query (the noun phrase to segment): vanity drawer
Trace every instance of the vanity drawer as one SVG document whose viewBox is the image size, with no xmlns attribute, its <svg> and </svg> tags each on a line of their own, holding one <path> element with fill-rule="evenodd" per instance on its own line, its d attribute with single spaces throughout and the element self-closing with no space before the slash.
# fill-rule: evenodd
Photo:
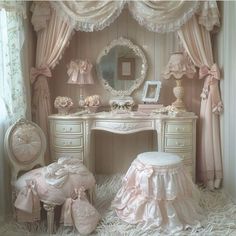
<svg viewBox="0 0 236 236">
<path fill-rule="evenodd" d="M 54 159 L 56 160 L 60 158 L 61 157 L 69 157 L 76 158 L 82 161 L 83 161 L 83 152 L 82 150 L 80 151 L 75 152 L 71 152 L 59 151 L 61 152 L 54 151 Z"/>
<path fill-rule="evenodd" d="M 61 148 L 67 148 L 71 147 L 78 148 L 82 148 L 83 144 L 83 137 L 79 137 L 72 139 L 73 138 L 68 139 L 55 137 L 54 145 Z"/>
<path fill-rule="evenodd" d="M 72 124 L 66 123 L 68 124 L 62 123 L 55 123 L 55 132 L 58 133 L 67 133 L 76 134 L 74 133 L 78 134 L 82 134 L 83 130 L 83 126 L 82 122 L 78 124 Z"/>
<path fill-rule="evenodd" d="M 192 123 L 167 123 L 165 127 L 165 132 L 168 133 L 192 133 Z"/>
<path fill-rule="evenodd" d="M 180 137 L 166 136 L 165 139 L 165 147 L 168 148 L 188 148 L 192 146 L 192 136 L 184 136 Z"/>
</svg>

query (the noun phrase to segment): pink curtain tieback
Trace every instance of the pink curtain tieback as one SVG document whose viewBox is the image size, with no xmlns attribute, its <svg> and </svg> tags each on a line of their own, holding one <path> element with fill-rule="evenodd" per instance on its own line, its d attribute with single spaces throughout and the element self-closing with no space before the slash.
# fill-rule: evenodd
<svg viewBox="0 0 236 236">
<path fill-rule="evenodd" d="M 215 80 L 220 80 L 220 72 L 218 66 L 215 64 L 214 63 L 210 69 L 208 66 L 204 65 L 201 67 L 200 66 L 199 74 L 199 78 L 202 79 L 208 76 L 212 79 L 210 80 L 217 79 Z M 213 82 L 212 80 L 211 84 Z"/>
<path fill-rule="evenodd" d="M 31 83 L 33 83 L 37 80 L 36 79 L 39 75 L 43 75 L 47 77 L 51 77 L 52 76 L 51 71 L 47 65 L 42 65 L 44 66 L 39 66 L 41 67 L 37 68 L 32 67 L 31 70 Z"/>
<path fill-rule="evenodd" d="M 22 190 L 19 193 L 14 204 L 16 208 L 26 212 L 31 213 L 36 210 L 39 210 L 40 208 L 40 200 L 39 200 L 37 191 L 36 186 L 36 182 L 33 180 L 26 180 L 26 187 Z"/>
<path fill-rule="evenodd" d="M 199 78 L 202 79 L 207 77 L 207 80 L 205 84 L 201 94 L 200 97 L 203 99 L 207 99 L 209 92 L 209 86 L 210 86 L 218 82 L 219 79 L 220 81 L 220 72 L 218 67 L 217 64 L 213 64 L 211 68 L 205 65 L 201 67 L 200 66 L 199 74 Z"/>
</svg>

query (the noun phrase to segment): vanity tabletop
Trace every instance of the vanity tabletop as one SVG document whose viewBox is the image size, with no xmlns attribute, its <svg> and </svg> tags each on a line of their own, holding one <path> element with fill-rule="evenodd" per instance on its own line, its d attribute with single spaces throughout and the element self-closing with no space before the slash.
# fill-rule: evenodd
<svg viewBox="0 0 236 236">
<path fill-rule="evenodd" d="M 124 120 L 135 119 L 176 119 L 178 116 L 178 119 L 194 118 L 197 119 L 198 117 L 192 112 L 185 112 L 178 114 L 169 115 L 165 114 L 146 113 L 138 111 L 124 112 L 107 112 L 89 113 L 84 111 L 82 112 L 72 113 L 68 115 L 66 115 L 54 114 L 49 116 L 49 119 L 64 119 L 68 120 L 79 119 L 86 119 L 84 120 L 91 119 L 120 119 Z"/>
</svg>

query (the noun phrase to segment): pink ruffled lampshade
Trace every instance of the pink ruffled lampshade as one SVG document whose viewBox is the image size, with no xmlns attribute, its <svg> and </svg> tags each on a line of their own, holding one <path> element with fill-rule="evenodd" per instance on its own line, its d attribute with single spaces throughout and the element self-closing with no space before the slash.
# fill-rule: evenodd
<svg viewBox="0 0 236 236">
<path fill-rule="evenodd" d="M 69 79 L 67 82 L 67 83 L 72 84 L 84 85 L 85 84 L 94 84 L 94 83 L 91 71 L 92 71 L 92 64 L 87 60 L 77 60 L 75 61 L 71 61 L 68 67 L 67 73 L 69 77 Z"/>
<path fill-rule="evenodd" d="M 185 55 L 181 52 L 177 52 L 171 54 L 169 61 L 163 73 L 162 72 L 162 77 L 165 79 L 169 79 L 172 77 L 174 77 L 176 79 L 180 79 L 184 76 L 188 77 L 189 78 L 193 78 L 194 74 L 196 73 L 196 69 L 194 65 L 190 59 Z"/>
</svg>

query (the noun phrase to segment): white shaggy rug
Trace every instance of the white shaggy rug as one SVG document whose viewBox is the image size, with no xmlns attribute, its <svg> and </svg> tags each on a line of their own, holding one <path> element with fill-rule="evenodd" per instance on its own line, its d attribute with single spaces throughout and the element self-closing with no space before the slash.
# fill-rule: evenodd
<svg viewBox="0 0 236 236">
<path fill-rule="evenodd" d="M 221 236 L 236 235 L 236 206 L 226 195 L 222 190 L 210 191 L 200 188 L 201 194 L 201 206 L 206 210 L 205 219 L 202 223 L 202 228 L 193 228 L 174 235 L 186 236 L 184 235 L 197 236 Z M 95 232 L 91 235 L 96 235 L 107 236 L 111 235 L 120 236 L 143 236 L 148 235 L 159 236 L 165 236 L 168 234 L 155 230 L 143 231 L 142 229 L 134 225 L 130 225 L 120 220 L 116 215 L 114 211 L 110 208 L 110 204 L 121 184 L 121 175 L 117 175 L 111 177 L 97 176 L 97 184 L 95 206 L 102 216 L 102 219 L 97 227 Z M 0 227 L 0 236 L 25 236 L 29 235 L 42 236 L 47 235 L 46 230 L 46 222 L 31 225 L 19 224 L 13 222 L 9 222 Z M 59 236 L 75 236 L 79 235 L 77 231 L 71 227 L 60 226 L 54 235 Z"/>
</svg>

